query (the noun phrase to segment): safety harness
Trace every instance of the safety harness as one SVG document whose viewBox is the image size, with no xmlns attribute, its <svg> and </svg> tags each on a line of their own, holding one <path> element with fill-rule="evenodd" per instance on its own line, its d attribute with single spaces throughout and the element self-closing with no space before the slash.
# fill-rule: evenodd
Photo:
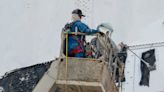
<svg viewBox="0 0 164 92">
<path fill-rule="evenodd" d="M 85 41 L 84 36 L 81 36 L 80 40 L 76 34 L 71 34 L 71 32 L 69 32 L 68 34 L 69 38 L 71 35 L 74 39 L 75 37 L 75 39 L 78 43 L 78 44 L 73 50 L 69 51 L 68 55 L 69 53 L 69 56 L 75 56 L 75 54 L 84 53 L 85 53 L 85 50 L 83 46 Z M 65 31 L 69 29 L 71 30 L 73 25 L 74 25 L 75 22 L 70 22 L 72 23 L 67 23 L 63 29 Z M 79 29 L 75 28 L 75 32 L 79 31 L 77 30 Z"/>
<path fill-rule="evenodd" d="M 78 45 L 71 51 L 68 53 L 72 56 L 73 55 L 74 57 L 74 54 L 83 53 L 85 52 L 83 45 L 84 45 L 84 41 L 79 39 L 76 35 L 72 35 L 76 40 L 78 43 Z"/>
</svg>

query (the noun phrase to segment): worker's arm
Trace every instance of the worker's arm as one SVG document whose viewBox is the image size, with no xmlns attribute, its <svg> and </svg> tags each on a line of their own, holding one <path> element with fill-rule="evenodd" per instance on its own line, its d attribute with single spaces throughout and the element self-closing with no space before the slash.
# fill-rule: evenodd
<svg viewBox="0 0 164 92">
<path fill-rule="evenodd" d="M 80 32 L 89 34 L 93 34 L 99 32 L 98 30 L 91 29 L 86 25 L 83 23 L 80 22 L 75 25 L 78 27 L 78 28 Z"/>
</svg>

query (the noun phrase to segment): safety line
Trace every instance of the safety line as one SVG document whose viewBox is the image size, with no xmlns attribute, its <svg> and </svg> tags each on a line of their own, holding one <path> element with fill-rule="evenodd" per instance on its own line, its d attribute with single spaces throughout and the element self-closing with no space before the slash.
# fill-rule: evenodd
<svg viewBox="0 0 164 92">
<path fill-rule="evenodd" d="M 65 79 L 66 80 L 65 87 L 65 92 L 67 92 L 67 78 L 68 66 L 68 32 L 66 35 L 66 63 L 65 70 L 66 68 L 65 72 L 66 70 Z"/>
</svg>

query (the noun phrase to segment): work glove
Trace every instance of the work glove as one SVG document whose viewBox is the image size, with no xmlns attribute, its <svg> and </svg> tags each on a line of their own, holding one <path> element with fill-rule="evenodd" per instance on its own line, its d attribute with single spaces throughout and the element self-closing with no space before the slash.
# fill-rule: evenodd
<svg viewBox="0 0 164 92">
<path fill-rule="evenodd" d="M 73 22 L 69 23 L 66 23 L 63 29 L 66 31 L 66 30 L 71 28 L 73 24 Z"/>
<path fill-rule="evenodd" d="M 103 33 L 105 34 L 108 33 L 112 33 L 113 32 L 113 28 L 108 24 L 107 23 L 103 23 L 97 26 L 97 30 L 98 30 Z"/>
</svg>

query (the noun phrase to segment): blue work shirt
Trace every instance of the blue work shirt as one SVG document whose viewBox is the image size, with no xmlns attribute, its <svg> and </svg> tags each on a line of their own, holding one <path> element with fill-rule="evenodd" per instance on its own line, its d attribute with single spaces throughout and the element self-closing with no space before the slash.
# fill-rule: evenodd
<svg viewBox="0 0 164 92">
<path fill-rule="evenodd" d="M 74 22 L 70 30 L 71 32 L 75 32 L 78 31 L 79 32 L 89 34 L 87 35 L 93 34 L 98 32 L 98 30 L 90 29 L 87 25 L 83 23 L 79 20 L 78 20 Z M 68 53 L 75 49 L 76 49 L 76 47 L 80 45 L 79 42 L 80 41 L 84 40 L 85 38 L 85 36 L 83 35 L 69 35 L 68 42 Z M 80 56 L 75 55 L 75 57 L 84 57 L 84 54 L 86 53 L 82 52 L 81 52 Z M 81 49 L 85 50 L 84 49 L 84 46 L 83 43 Z"/>
</svg>

